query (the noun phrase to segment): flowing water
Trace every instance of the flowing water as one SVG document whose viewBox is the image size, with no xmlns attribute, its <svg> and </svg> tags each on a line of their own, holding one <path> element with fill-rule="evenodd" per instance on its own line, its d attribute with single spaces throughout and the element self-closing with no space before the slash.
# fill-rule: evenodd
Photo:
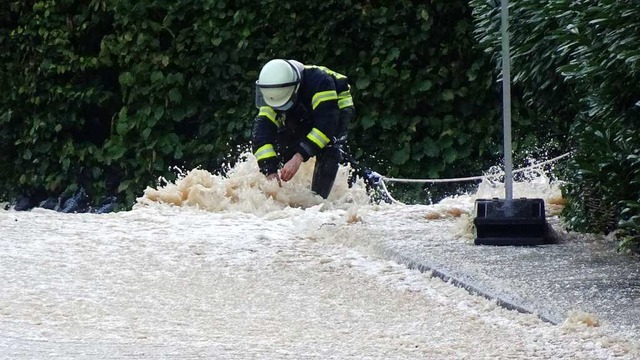
<svg viewBox="0 0 640 360">
<path fill-rule="evenodd" d="M 640 351 L 637 334 L 621 334 L 599 325 L 592 315 L 575 312 L 563 326 L 546 323 L 535 316 L 506 310 L 487 300 L 385 258 L 367 228 L 426 226 L 430 237 L 471 241 L 470 219 L 475 198 L 502 197 L 503 188 L 496 182 L 484 181 L 475 194 L 452 197 L 433 205 L 371 204 L 362 179 L 351 188 L 347 187 L 348 168 L 341 168 L 334 189 L 327 201 L 309 192 L 313 161 L 304 164 L 292 181 L 281 185 L 260 175 L 253 155 L 247 155 L 223 177 L 197 168 L 182 174 L 177 181 L 144 190 L 131 211 L 105 214 L 63 214 L 38 208 L 28 212 L 0 211 L 0 359 L 52 359 L 109 358 L 188 359 L 192 358 L 259 359 L 451 359 L 455 358 L 574 359 L 636 359 Z M 541 174 L 515 184 L 514 195 L 544 198 L 551 214 L 561 208 L 562 201 L 558 187 Z"/>
</svg>

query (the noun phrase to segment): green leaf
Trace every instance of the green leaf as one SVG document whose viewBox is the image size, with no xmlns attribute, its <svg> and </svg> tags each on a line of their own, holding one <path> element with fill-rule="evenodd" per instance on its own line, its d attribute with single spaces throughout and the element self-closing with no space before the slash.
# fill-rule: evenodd
<svg viewBox="0 0 640 360">
<path fill-rule="evenodd" d="M 421 10 L 420 14 L 421 18 L 425 21 L 428 21 L 429 19 L 429 14 L 427 10 L 426 9 L 422 9 L 424 10 Z"/>
<path fill-rule="evenodd" d="M 402 148 L 395 151 L 391 159 L 392 163 L 398 165 L 402 165 L 406 163 L 409 159 L 410 157 L 411 151 L 409 143 L 405 143 L 405 144 Z"/>
<path fill-rule="evenodd" d="M 172 117 L 173 121 L 177 122 L 181 121 L 186 117 L 186 113 L 184 108 L 180 107 L 181 108 L 177 108 L 172 111 Z"/>
<path fill-rule="evenodd" d="M 164 114 L 164 106 L 157 106 L 154 111 L 154 117 L 156 120 L 157 121 L 161 119 Z"/>
<path fill-rule="evenodd" d="M 374 118 L 370 116 L 364 116 L 363 118 L 362 116 L 361 123 L 362 125 L 365 130 L 370 128 L 375 125 L 376 121 L 375 118 Z"/>
<path fill-rule="evenodd" d="M 457 151 L 453 148 L 450 147 L 445 149 L 442 155 L 443 155 L 443 159 L 445 163 L 449 164 L 454 163 L 457 158 Z"/>
<path fill-rule="evenodd" d="M 150 116 L 151 114 L 152 109 L 150 105 L 144 105 L 140 110 L 140 114 L 144 116 L 145 118 Z"/>
<path fill-rule="evenodd" d="M 441 170 L 442 165 L 436 164 L 435 164 L 431 166 L 428 171 L 428 177 L 431 179 L 436 179 L 440 178 L 442 169 Z"/>
<path fill-rule="evenodd" d="M 389 55 L 387 56 L 387 60 L 392 61 L 398 59 L 400 55 L 400 48 L 399 50 L 396 46 L 389 51 Z"/>
<path fill-rule="evenodd" d="M 432 140 L 428 139 L 423 142 L 424 152 L 427 156 L 432 157 L 436 157 L 440 155 L 440 149 Z"/>
<path fill-rule="evenodd" d="M 133 75 L 129 72 L 123 72 L 125 73 L 121 73 L 119 77 L 119 83 L 123 86 L 127 87 L 132 85 L 134 81 Z"/>
<path fill-rule="evenodd" d="M 424 80 L 417 83 L 416 90 L 423 92 L 431 89 L 433 84 L 432 83 L 432 82 L 428 80 Z"/>
<path fill-rule="evenodd" d="M 361 78 L 356 81 L 356 88 L 359 90 L 363 90 L 367 88 L 370 84 L 370 82 L 371 82 L 369 78 Z"/>
<path fill-rule="evenodd" d="M 42 154 L 46 154 L 50 151 L 52 147 L 52 143 L 47 141 L 43 141 L 36 144 L 35 149 L 38 153 Z"/>
<path fill-rule="evenodd" d="M 109 156 L 111 160 L 117 160 L 121 159 L 126 152 L 127 148 L 121 145 L 115 145 L 110 147 L 107 151 L 107 155 Z"/>
<path fill-rule="evenodd" d="M 169 92 L 168 94 L 169 100 L 175 103 L 180 103 L 182 100 L 182 95 L 179 89 L 177 88 L 172 88 Z"/>
<path fill-rule="evenodd" d="M 148 140 L 152 130 L 151 128 L 147 127 L 142 132 L 142 137 L 144 140 Z"/>
<path fill-rule="evenodd" d="M 164 80 L 164 76 L 162 72 L 160 71 L 154 71 L 151 76 L 151 80 L 153 83 L 157 83 L 162 81 Z"/>
<path fill-rule="evenodd" d="M 125 180 L 121 182 L 120 183 L 117 191 L 120 193 L 127 190 L 128 189 L 132 186 L 133 182 L 132 180 Z"/>
<path fill-rule="evenodd" d="M 101 168 L 95 166 L 91 168 L 92 176 L 95 179 L 99 179 L 102 175 L 103 172 Z"/>
<path fill-rule="evenodd" d="M 392 66 L 382 67 L 381 73 L 387 75 L 391 77 L 398 77 L 399 75 L 396 69 Z"/>
<path fill-rule="evenodd" d="M 118 121 L 116 125 L 116 131 L 118 135 L 123 136 L 127 134 L 129 130 L 130 125 L 125 121 L 123 120 L 119 121 Z"/>
<path fill-rule="evenodd" d="M 450 101 L 454 99 L 454 93 L 451 89 L 447 89 L 442 92 L 441 96 L 444 101 Z"/>
</svg>

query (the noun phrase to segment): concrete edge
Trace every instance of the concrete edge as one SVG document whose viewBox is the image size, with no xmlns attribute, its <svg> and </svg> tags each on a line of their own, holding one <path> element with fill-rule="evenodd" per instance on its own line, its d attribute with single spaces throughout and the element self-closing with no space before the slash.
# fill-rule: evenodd
<svg viewBox="0 0 640 360">
<path fill-rule="evenodd" d="M 557 326 L 561 322 L 557 320 L 533 310 L 526 306 L 482 290 L 477 286 L 469 282 L 453 276 L 444 271 L 426 263 L 426 262 L 417 260 L 390 249 L 385 249 L 384 253 L 389 259 L 406 265 L 408 268 L 417 270 L 423 273 L 431 273 L 431 277 L 438 278 L 453 285 L 464 289 L 473 295 L 480 296 L 492 301 L 496 301 L 497 305 L 508 310 L 514 310 L 521 313 L 528 314 L 534 314 L 543 321 Z"/>
</svg>

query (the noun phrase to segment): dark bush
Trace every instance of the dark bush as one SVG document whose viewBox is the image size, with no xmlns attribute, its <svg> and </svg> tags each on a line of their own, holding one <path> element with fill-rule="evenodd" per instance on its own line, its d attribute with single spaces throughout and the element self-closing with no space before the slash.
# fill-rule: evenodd
<svg viewBox="0 0 640 360">
<path fill-rule="evenodd" d="M 476 173 L 497 162 L 501 147 L 499 95 L 489 59 L 474 47 L 472 16 L 467 1 L 380 1 L 276 2 L 271 0 L 247 1 L 202 0 L 113 2 L 60 0 L 50 1 L 3 2 L 0 13 L 0 44 L 2 91 L 0 95 L 0 197 L 13 198 L 24 191 L 57 194 L 85 187 L 92 198 L 117 193 L 128 207 L 147 185 L 155 185 L 159 176 L 172 180 L 175 166 L 219 171 L 246 147 L 255 110 L 253 103 L 253 85 L 261 65 L 273 57 L 294 58 L 310 64 L 322 64 L 351 77 L 358 118 L 352 125 L 350 145 L 359 160 L 381 173 L 411 177 L 465 176 Z"/>
<path fill-rule="evenodd" d="M 521 95 L 528 112 L 529 122 L 540 124 L 553 131 L 548 136 L 564 141 L 563 133 L 569 135 L 567 144 L 575 151 L 563 175 L 568 184 L 563 191 L 569 201 L 564 214 L 569 227 L 577 230 L 607 233 L 617 228 L 623 245 L 636 248 L 640 243 L 639 215 L 640 211 L 640 163 L 638 159 L 640 144 L 640 89 L 637 85 L 640 74 L 640 49 L 636 46 L 640 40 L 640 9 L 635 1 L 571 1 L 557 0 L 544 2 L 520 0 L 513 0 L 510 7 L 514 79 L 514 86 Z M 477 28 L 476 36 L 487 52 L 495 54 L 501 38 L 496 30 L 499 14 L 493 1 L 472 1 Z"/>
</svg>

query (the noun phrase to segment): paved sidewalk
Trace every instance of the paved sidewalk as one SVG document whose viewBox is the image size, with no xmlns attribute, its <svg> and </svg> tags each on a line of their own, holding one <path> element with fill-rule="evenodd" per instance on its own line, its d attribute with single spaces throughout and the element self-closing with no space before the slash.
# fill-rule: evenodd
<svg viewBox="0 0 640 360">
<path fill-rule="evenodd" d="M 390 230 L 379 229 L 386 232 L 380 245 L 387 257 L 423 271 L 433 271 L 433 275 L 450 281 L 471 291 L 496 300 L 504 307 L 537 314 L 543 319 L 558 324 L 564 323 L 570 311 L 583 311 L 597 316 L 601 324 L 620 330 L 640 333 L 640 259 L 617 252 L 613 243 L 605 239 L 595 241 L 582 238 L 577 234 L 569 234 L 553 226 L 560 239 L 557 244 L 534 247 L 512 247 L 478 246 L 468 239 L 451 240 L 441 236 L 429 236 L 433 229 L 430 221 L 423 221 L 420 227 L 413 220 L 411 225 Z M 438 220 L 445 231 L 456 232 L 450 220 Z"/>
</svg>

